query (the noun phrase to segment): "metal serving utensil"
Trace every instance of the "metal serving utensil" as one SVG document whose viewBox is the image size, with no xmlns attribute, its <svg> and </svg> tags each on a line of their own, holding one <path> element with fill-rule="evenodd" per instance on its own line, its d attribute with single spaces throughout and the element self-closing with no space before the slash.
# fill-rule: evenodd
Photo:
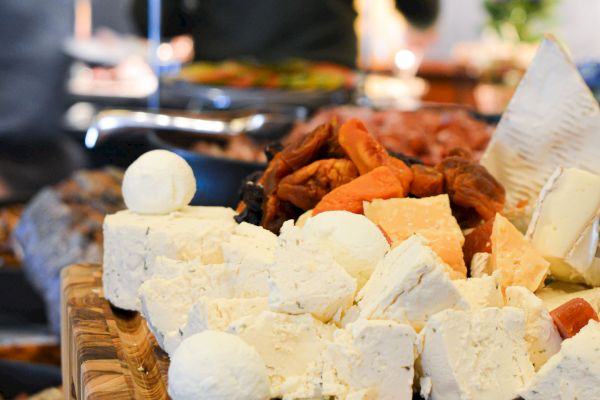
<svg viewBox="0 0 600 400">
<path fill-rule="evenodd" d="M 158 130 L 177 131 L 202 138 L 223 139 L 244 134 L 257 136 L 271 132 L 277 127 L 288 125 L 299 119 L 306 118 L 299 108 L 296 113 L 268 113 L 258 112 L 254 113 L 219 115 L 202 114 L 180 111 L 139 111 L 120 109 L 103 110 L 95 116 L 86 133 L 85 144 L 87 148 L 93 148 L 100 142 L 116 134 L 127 132 L 139 132 L 144 133 Z"/>
</svg>

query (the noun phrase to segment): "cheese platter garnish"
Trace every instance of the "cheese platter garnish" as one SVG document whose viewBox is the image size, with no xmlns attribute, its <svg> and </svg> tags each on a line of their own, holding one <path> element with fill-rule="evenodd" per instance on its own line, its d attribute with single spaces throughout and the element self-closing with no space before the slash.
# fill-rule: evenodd
<svg viewBox="0 0 600 400">
<path fill-rule="evenodd" d="M 133 163 L 124 196 L 129 209 L 106 217 L 103 278 L 104 296 L 113 306 L 141 313 L 158 344 L 170 357 L 168 392 L 173 399 L 407 399 L 416 394 L 428 399 L 600 398 L 600 363 L 595 342 L 600 336 L 598 291 L 582 284 L 597 286 L 596 256 L 600 202 L 600 165 L 562 165 L 559 159 L 528 153 L 530 159 L 520 164 L 504 153 L 515 131 L 524 136 L 512 151 L 539 134 L 523 115 L 539 116 L 545 103 L 521 106 L 539 90 L 535 85 L 562 70 L 568 82 L 557 86 L 569 96 L 579 96 L 575 78 L 566 73 L 568 64 L 557 44 L 548 39 L 541 47 L 480 164 L 465 151 L 456 149 L 435 166 L 410 165 L 388 153 L 358 119 L 322 125 L 277 153 L 261 176 L 243 185 L 253 190 L 236 209 L 187 205 L 195 187 L 193 177 L 168 154 L 145 154 L 166 168 L 144 167 L 144 158 Z M 520 214 L 530 227 L 526 234 L 506 216 L 519 200 L 531 201 L 531 209 Z M 593 121 L 594 108 L 582 100 L 590 115 L 584 124 L 600 129 Z M 569 147 L 570 157 L 590 149 Z M 583 141 L 592 135 L 591 128 L 579 133 Z M 530 167 L 537 162 L 544 167 L 533 174 Z M 563 132 L 547 131 L 558 138 Z"/>
</svg>

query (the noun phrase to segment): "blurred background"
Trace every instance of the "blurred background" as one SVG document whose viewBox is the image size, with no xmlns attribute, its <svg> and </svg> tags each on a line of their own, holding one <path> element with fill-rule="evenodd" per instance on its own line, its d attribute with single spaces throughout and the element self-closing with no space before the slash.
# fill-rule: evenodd
<svg viewBox="0 0 600 400">
<path fill-rule="evenodd" d="M 596 0 L 315 0 L 161 0 L 1 0 L 0 5 L 0 321 L 0 396 L 7 398 L 60 398 L 60 270 L 71 263 L 101 263 L 103 216 L 124 208 L 120 188 L 123 168 L 147 149 L 164 148 L 179 153 L 192 165 L 199 185 L 194 203 L 235 206 L 239 200 L 238 187 L 244 177 L 263 168 L 274 148 L 332 118 L 360 117 L 389 150 L 435 164 L 455 145 L 470 148 L 476 158 L 482 151 L 545 33 L 555 35 L 569 50 L 593 95 L 600 99 L 600 2 Z"/>
</svg>

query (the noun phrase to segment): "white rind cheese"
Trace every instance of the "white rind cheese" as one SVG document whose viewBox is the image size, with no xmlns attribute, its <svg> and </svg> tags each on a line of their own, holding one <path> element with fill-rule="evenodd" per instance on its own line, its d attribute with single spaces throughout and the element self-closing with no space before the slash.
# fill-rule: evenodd
<svg viewBox="0 0 600 400">
<path fill-rule="evenodd" d="M 269 306 L 272 311 L 283 312 L 291 314 L 300 314 L 309 313 L 324 322 L 328 322 L 335 316 L 340 316 L 352 305 L 356 289 L 356 282 L 334 259 L 328 252 L 324 251 L 315 243 L 310 243 L 294 239 L 295 235 L 302 235 L 294 225 L 287 225 L 288 232 L 282 233 L 280 244 L 276 252 L 275 262 L 269 272 Z"/>
<path fill-rule="evenodd" d="M 370 394 L 373 399 L 386 400 L 402 400 L 412 398 L 412 387 L 414 376 L 414 364 L 417 353 L 416 343 L 417 335 L 410 325 L 400 324 L 393 321 L 373 320 L 359 320 L 335 332 L 333 342 L 329 344 L 325 356 L 325 366 L 323 376 L 323 396 L 335 396 L 339 399 L 358 398 L 368 398 Z"/>
<path fill-rule="evenodd" d="M 452 281 L 457 288 L 462 297 L 466 300 L 472 310 L 473 309 L 492 307 L 504 307 L 504 301 L 500 284 L 498 280 L 498 274 L 493 274 L 495 275 L 478 278 L 459 279 Z"/>
<path fill-rule="evenodd" d="M 572 282 L 581 282 L 596 286 L 600 285 L 600 259 L 594 264 L 595 256 L 598 246 L 598 225 L 600 213 L 600 176 L 574 168 L 563 168 L 559 167 L 550 178 L 540 193 L 531 222 L 528 229 L 527 236 L 536 250 L 550 262 L 551 273 L 559 279 Z"/>
<path fill-rule="evenodd" d="M 449 308 L 468 309 L 469 305 L 457 289 L 450 279 L 445 266 L 439 257 L 426 245 L 421 237 L 414 235 L 389 252 L 379 264 L 370 279 L 357 296 L 361 319 L 389 319 L 403 323 L 410 323 L 418 332 L 425 323 L 429 317 L 439 311 Z"/>
<path fill-rule="evenodd" d="M 421 385 L 423 393 L 433 400 L 512 400 L 527 385 L 535 372 L 529 359 L 525 339 L 525 316 L 521 310 L 510 307 L 504 308 L 487 308 L 468 312 L 456 310 L 445 310 L 431 317 L 421 333 L 423 349 L 420 358 L 420 366 L 422 373 Z"/>
<path fill-rule="evenodd" d="M 519 308 L 524 311 L 526 320 L 525 333 L 525 339 L 528 344 L 530 358 L 536 370 L 542 367 L 550 357 L 557 353 L 560 349 L 562 339 L 548 311 L 541 300 L 526 288 L 519 286 L 511 286 L 506 289 L 506 300 L 507 306 Z"/>
<path fill-rule="evenodd" d="M 246 298 L 235 298 L 229 299 L 204 297 L 195 301 L 188 313 L 187 321 L 181 330 L 184 339 L 205 330 L 214 330 L 225 331 L 233 321 L 246 316 L 255 316 L 268 309 L 268 301 L 266 297 Z"/>
<path fill-rule="evenodd" d="M 581 331 L 571 338 L 564 340 L 560 352 L 553 356 L 538 372 L 526 389 L 519 395 L 526 400 L 535 400 L 600 399 L 600 325 L 594 321 L 590 321 Z"/>
<path fill-rule="evenodd" d="M 236 334 L 247 343 L 256 349 L 266 365 L 271 385 L 271 397 L 281 398 L 285 400 L 321 398 L 322 390 L 322 377 L 323 355 L 327 347 L 327 343 L 331 341 L 335 328 L 330 325 L 326 325 L 316 319 L 309 314 L 293 315 L 265 311 L 257 316 L 243 317 L 233 322 L 227 331 Z"/>
<path fill-rule="evenodd" d="M 553 39 L 546 39 L 542 43 L 502 117 L 480 163 L 506 188 L 507 210 L 515 207 L 519 201 L 525 201 L 532 206 L 539 192 L 557 166 L 575 167 L 600 174 L 600 158 L 597 151 L 600 146 L 600 136 L 597 131 L 600 124 L 600 106 L 578 72 L 576 67 L 564 49 Z"/>
<path fill-rule="evenodd" d="M 104 240 L 103 283 L 105 296 L 114 306 L 129 310 L 139 310 L 138 288 L 144 281 L 152 276 L 149 269 L 157 256 L 165 256 L 175 259 L 187 260 L 198 258 L 207 263 L 216 253 L 220 253 L 220 242 L 228 237 L 236 225 L 233 219 L 234 211 L 230 209 L 217 207 L 187 207 L 182 210 L 165 215 L 140 215 L 126 210 L 106 217 L 103 226 Z"/>
</svg>

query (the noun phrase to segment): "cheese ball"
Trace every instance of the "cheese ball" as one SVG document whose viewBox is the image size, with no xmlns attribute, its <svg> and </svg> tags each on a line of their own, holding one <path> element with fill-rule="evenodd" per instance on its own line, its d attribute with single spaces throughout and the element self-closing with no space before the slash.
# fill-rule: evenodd
<svg viewBox="0 0 600 400">
<path fill-rule="evenodd" d="M 357 285 L 359 289 L 366 283 L 376 266 L 390 248 L 389 243 L 379 228 L 365 216 L 345 211 L 329 211 L 321 213 L 306 220 L 303 229 L 306 239 L 315 240 L 323 244 L 324 248 L 331 252 L 337 263 L 341 265 L 349 274 L 357 280 Z"/>
<path fill-rule="evenodd" d="M 237 336 L 219 331 L 208 330 L 195 334 L 184 340 L 173 354 L 168 372 L 169 394 L 173 400 L 266 400 L 270 398 L 270 389 L 266 366 L 256 350 Z"/>
<path fill-rule="evenodd" d="M 175 153 L 164 150 L 153 150 L 142 155 L 128 167 L 125 173 L 122 185 L 122 190 L 125 203 L 128 209 L 140 214 L 167 214 L 187 206 L 194 196 L 196 189 L 196 181 L 192 169 L 186 161 Z"/>
</svg>

